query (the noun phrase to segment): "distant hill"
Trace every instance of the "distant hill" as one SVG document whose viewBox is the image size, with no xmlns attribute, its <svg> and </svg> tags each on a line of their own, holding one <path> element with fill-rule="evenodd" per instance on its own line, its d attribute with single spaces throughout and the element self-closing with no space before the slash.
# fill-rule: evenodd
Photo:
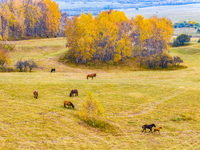
<svg viewBox="0 0 200 150">
<path fill-rule="evenodd" d="M 111 9 L 128 9 L 133 8 L 137 10 L 141 8 L 148 7 L 156 6 L 173 5 L 180 5 L 191 4 L 200 3 L 200 0 L 155 0 L 157 1 L 153 0 L 97 0 L 99 1 L 93 0 L 53 0 L 60 5 L 59 6 L 59 7 L 62 12 L 67 12 L 69 16 L 79 15 L 83 12 L 87 14 L 89 12 L 93 14 L 94 15 L 98 15 L 101 11 Z"/>
</svg>

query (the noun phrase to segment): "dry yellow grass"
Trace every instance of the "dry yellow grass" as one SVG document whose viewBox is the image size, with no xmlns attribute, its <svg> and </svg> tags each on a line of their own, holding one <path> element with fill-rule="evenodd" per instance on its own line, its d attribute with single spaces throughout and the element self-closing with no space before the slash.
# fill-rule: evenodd
<svg viewBox="0 0 200 150">
<path fill-rule="evenodd" d="M 40 66 L 45 66 L 45 69 L 39 69 L 31 73 L 22 73 L 18 72 L 12 73 L 0 73 L 0 134 L 0 145 L 1 149 L 200 149 L 200 115 L 200 53 L 199 44 L 194 44 L 182 47 L 170 49 L 170 54 L 180 56 L 188 67 L 187 69 L 171 71 L 105 71 L 71 68 L 58 63 L 56 57 L 67 50 L 64 47 L 60 49 L 55 48 L 47 52 L 43 49 L 40 50 L 35 47 L 41 46 L 39 42 L 34 41 L 33 44 L 34 49 L 29 50 L 28 46 L 23 49 L 14 51 L 10 54 L 14 64 L 20 58 L 25 59 L 30 58 L 36 60 Z M 76 116 L 80 110 L 80 105 L 90 90 L 94 96 L 101 103 L 105 111 L 105 120 L 117 130 L 118 134 L 107 133 L 103 132 L 98 129 L 94 129 L 83 122 Z M 161 134 L 142 133 L 142 124 L 150 124 L 155 123 L 157 127 L 162 126 Z M 64 100 L 70 100 L 75 106 L 75 110 L 64 108 L 63 104 Z M 79 90 L 79 97 L 69 97 L 70 90 L 75 88 Z M 86 75 L 94 72 L 98 73 L 96 78 L 87 80 Z M 34 99 L 33 91 L 38 89 L 39 95 L 38 99 Z M 50 73 L 51 67 L 55 67 L 57 71 L 54 73 Z M 17 43 L 19 48 L 23 44 L 23 41 Z M 65 40 L 62 41 L 64 46 Z M 50 39 L 54 42 L 54 39 Z"/>
</svg>

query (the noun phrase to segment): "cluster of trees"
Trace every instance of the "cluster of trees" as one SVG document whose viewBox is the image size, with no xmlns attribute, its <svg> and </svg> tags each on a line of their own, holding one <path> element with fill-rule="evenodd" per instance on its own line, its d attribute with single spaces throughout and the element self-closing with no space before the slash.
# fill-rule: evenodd
<svg viewBox="0 0 200 150">
<path fill-rule="evenodd" d="M 194 27 L 195 29 L 199 27 L 200 27 L 200 23 L 193 21 L 187 21 L 189 22 L 183 21 L 178 22 L 180 23 L 174 23 L 174 28 L 178 28 L 187 27 Z"/>
<path fill-rule="evenodd" d="M 36 35 L 42 36 L 46 35 L 48 38 L 50 35 L 57 36 L 61 26 L 61 14 L 58 5 L 55 1 L 49 0 L 4 0 L 0 2 L 0 40 L 5 40 L 5 41 L 10 37 L 18 38 L 28 36 L 38 36 Z"/>
<path fill-rule="evenodd" d="M 29 68 L 29 72 L 31 72 L 33 68 L 36 68 L 37 66 L 37 64 L 32 60 L 28 60 L 24 61 L 20 60 L 16 62 L 18 63 L 15 64 L 16 69 L 19 69 L 21 73 L 22 71 L 26 72 L 26 69 Z"/>
<path fill-rule="evenodd" d="M 169 48 L 168 43 L 169 42 L 173 32 L 173 27 L 172 22 L 168 19 L 163 17 L 161 18 L 154 16 L 153 17 L 144 19 L 144 17 L 140 15 L 136 16 L 136 18 L 129 19 L 125 16 L 124 12 L 110 10 L 108 11 L 104 11 L 96 17 L 93 17 L 89 12 L 87 15 L 83 13 L 80 17 L 76 16 L 66 19 L 65 34 L 67 38 L 67 46 L 70 48 L 67 55 L 69 59 L 73 59 L 77 63 L 81 62 L 84 63 L 90 62 L 97 63 L 112 61 L 115 62 L 124 62 L 125 59 L 130 58 L 136 57 L 139 61 L 143 58 L 145 58 L 146 62 L 153 63 L 155 57 L 159 56 L 160 58 L 162 54 L 169 56 L 168 52 Z"/>
</svg>

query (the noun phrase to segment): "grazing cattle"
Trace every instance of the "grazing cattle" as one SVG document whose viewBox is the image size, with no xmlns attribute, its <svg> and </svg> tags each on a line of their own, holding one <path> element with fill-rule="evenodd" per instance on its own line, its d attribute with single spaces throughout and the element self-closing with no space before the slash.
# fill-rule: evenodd
<svg viewBox="0 0 200 150">
<path fill-rule="evenodd" d="M 145 130 L 146 133 L 146 128 L 150 129 L 149 133 L 150 132 L 152 132 L 152 127 L 156 127 L 155 124 L 150 124 L 152 125 L 144 125 L 142 126 L 143 130 L 142 132 Z"/>
<path fill-rule="evenodd" d="M 154 128 L 154 132 L 158 131 L 160 135 L 160 129 L 162 129 L 162 127 L 158 127 L 160 128 Z"/>
<path fill-rule="evenodd" d="M 76 89 L 73 90 L 72 89 L 69 96 L 72 97 L 73 95 L 78 96 L 78 90 Z"/>
<path fill-rule="evenodd" d="M 32 93 L 34 94 L 34 98 L 36 98 L 37 100 L 38 95 L 38 91 L 36 90 Z"/>
<path fill-rule="evenodd" d="M 93 80 L 93 77 L 96 77 L 97 76 L 95 72 L 94 74 L 88 74 L 87 76 L 87 80 L 90 76 Z"/>
<path fill-rule="evenodd" d="M 68 108 L 69 110 L 69 107 L 72 107 L 74 110 L 75 106 L 69 101 L 64 101 L 64 105 L 65 109 L 67 104 Z"/>
<path fill-rule="evenodd" d="M 55 72 L 55 68 L 53 68 L 52 70 L 51 68 L 51 73 L 54 72 Z"/>
</svg>

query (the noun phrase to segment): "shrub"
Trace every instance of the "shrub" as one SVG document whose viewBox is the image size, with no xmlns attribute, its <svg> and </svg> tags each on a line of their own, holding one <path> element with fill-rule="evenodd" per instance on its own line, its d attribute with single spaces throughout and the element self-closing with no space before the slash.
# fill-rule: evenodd
<svg viewBox="0 0 200 150">
<path fill-rule="evenodd" d="M 172 64 L 173 63 L 173 59 L 172 56 L 171 57 L 168 53 L 164 53 L 160 55 L 160 57 L 159 66 L 163 68 L 167 68 L 167 67 L 169 63 Z"/>
<path fill-rule="evenodd" d="M 173 59 L 176 66 L 177 63 L 179 67 L 179 63 L 182 63 L 184 61 L 178 56 L 174 56 Z"/>
<path fill-rule="evenodd" d="M 200 39 L 199 38 L 197 42 L 200 43 Z"/>
<path fill-rule="evenodd" d="M 86 98 L 81 104 L 81 111 L 79 112 L 79 116 L 82 120 L 91 125 L 92 123 L 92 126 L 95 126 L 95 124 L 98 124 L 99 127 L 101 125 L 99 125 L 101 121 L 104 114 L 104 110 L 100 103 L 94 98 L 91 92 L 89 92 L 86 97 Z"/>
<path fill-rule="evenodd" d="M 10 50 L 8 51 L 13 51 L 15 47 L 15 44 L 4 44 L 3 47 L 5 49 Z"/>
<path fill-rule="evenodd" d="M 8 67 L 7 70 L 7 72 L 14 72 L 14 69 L 10 67 Z"/>
<path fill-rule="evenodd" d="M 189 42 L 190 41 L 190 37 L 186 34 L 180 34 L 173 42 L 173 46 L 182 46 L 186 43 L 184 42 Z"/>
<path fill-rule="evenodd" d="M 3 71 L 3 67 L 4 68 L 6 64 L 10 64 L 10 56 L 9 51 L 5 50 L 1 50 L 0 48 L 0 66 L 2 69 Z"/>
</svg>

